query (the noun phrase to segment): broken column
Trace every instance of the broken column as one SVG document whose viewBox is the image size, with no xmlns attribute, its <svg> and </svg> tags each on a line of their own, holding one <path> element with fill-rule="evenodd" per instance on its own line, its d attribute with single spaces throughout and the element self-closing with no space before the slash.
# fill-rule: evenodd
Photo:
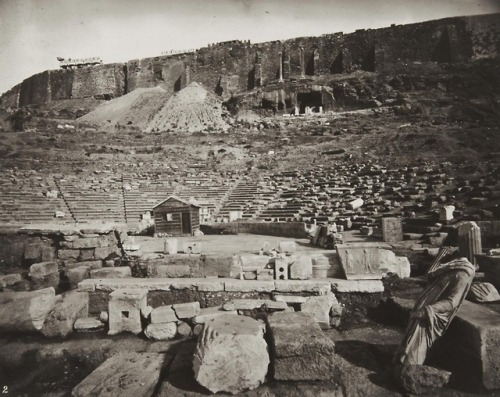
<svg viewBox="0 0 500 397">
<path fill-rule="evenodd" d="M 302 79 L 305 78 L 305 66 L 304 51 L 304 47 L 302 46 L 299 47 L 300 51 L 300 66 L 301 76 L 300 76 Z"/>
<path fill-rule="evenodd" d="M 138 335 L 142 330 L 141 317 L 141 310 L 145 309 L 147 305 L 147 290 L 135 289 L 131 289 L 129 290 L 116 290 L 110 294 L 109 307 L 109 335 L 114 335 L 121 332 L 131 332 Z"/>
<path fill-rule="evenodd" d="M 247 389 L 254 389 L 264 382 L 267 373 L 270 360 L 267 345 L 264 339 L 264 325 L 258 321 L 246 316 L 235 316 L 230 314 L 216 317 L 206 322 L 199 337 L 194 356 L 193 367 L 196 381 L 213 393 L 221 391 L 235 394 Z"/>
<path fill-rule="evenodd" d="M 384 242 L 398 242 L 403 240 L 403 234 L 402 223 L 401 218 L 389 217 L 387 218 L 382 218 L 382 236 Z"/>
<path fill-rule="evenodd" d="M 458 226 L 458 236 L 459 252 L 462 256 L 467 258 L 471 263 L 476 264 L 475 254 L 482 254 L 482 247 L 480 229 L 475 222 L 467 222 Z"/>
<path fill-rule="evenodd" d="M 178 240 L 175 238 L 166 238 L 164 244 L 164 253 L 170 255 L 177 254 L 178 250 Z"/>
<path fill-rule="evenodd" d="M 283 54 L 280 50 L 279 55 L 279 82 L 283 82 Z"/>
<path fill-rule="evenodd" d="M 453 213 L 455 209 L 455 206 L 450 205 L 446 205 L 446 206 L 441 207 L 439 211 L 439 221 L 442 222 L 448 223 L 449 221 L 453 220 L 454 216 Z"/>
</svg>

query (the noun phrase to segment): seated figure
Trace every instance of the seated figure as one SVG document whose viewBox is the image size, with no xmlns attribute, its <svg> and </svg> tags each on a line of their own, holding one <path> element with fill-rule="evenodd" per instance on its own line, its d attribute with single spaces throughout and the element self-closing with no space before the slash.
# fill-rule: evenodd
<svg viewBox="0 0 500 397">
<path fill-rule="evenodd" d="M 430 283 L 418 299 L 412 311 L 405 335 L 394 357 L 395 366 L 418 365 L 423 365 L 429 350 L 435 341 L 444 334 L 466 296 L 472 283 L 475 273 L 475 266 L 465 258 L 457 258 L 432 269 L 428 274 Z"/>
</svg>

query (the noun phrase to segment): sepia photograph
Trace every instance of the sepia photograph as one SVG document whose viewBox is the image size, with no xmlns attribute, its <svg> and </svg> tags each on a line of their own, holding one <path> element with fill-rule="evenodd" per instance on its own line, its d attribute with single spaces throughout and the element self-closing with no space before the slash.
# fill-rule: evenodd
<svg viewBox="0 0 500 397">
<path fill-rule="evenodd" d="M 0 397 L 199 397 L 206 396 L 283 397 L 500 396 L 500 0 L 128 0 L 0 0 Z"/>
</svg>

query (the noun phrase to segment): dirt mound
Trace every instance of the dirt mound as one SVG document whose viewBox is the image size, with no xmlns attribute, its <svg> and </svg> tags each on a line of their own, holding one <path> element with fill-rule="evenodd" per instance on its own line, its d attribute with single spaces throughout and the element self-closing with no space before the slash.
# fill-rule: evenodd
<svg viewBox="0 0 500 397">
<path fill-rule="evenodd" d="M 124 125 L 135 126 L 143 130 L 152 118 L 165 103 L 168 98 L 167 92 L 159 86 L 152 88 L 138 88 L 125 95 L 105 103 L 98 107 L 92 112 L 78 119 L 81 121 L 103 125 Z"/>
<path fill-rule="evenodd" d="M 217 99 L 214 95 L 208 93 L 202 86 L 194 82 L 172 96 L 168 100 L 147 126 L 147 131 L 191 132 L 209 132 L 214 131 L 227 130 L 229 126 L 222 118 L 222 102 Z"/>
</svg>

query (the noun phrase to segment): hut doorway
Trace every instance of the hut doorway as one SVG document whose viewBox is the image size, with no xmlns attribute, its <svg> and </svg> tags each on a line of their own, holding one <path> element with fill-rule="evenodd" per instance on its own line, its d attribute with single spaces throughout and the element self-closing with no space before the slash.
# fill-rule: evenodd
<svg viewBox="0 0 500 397">
<path fill-rule="evenodd" d="M 185 234 L 191 234 L 192 230 L 191 231 L 191 226 L 190 213 L 188 212 L 183 212 L 181 216 L 182 216 L 182 233 Z"/>
</svg>

